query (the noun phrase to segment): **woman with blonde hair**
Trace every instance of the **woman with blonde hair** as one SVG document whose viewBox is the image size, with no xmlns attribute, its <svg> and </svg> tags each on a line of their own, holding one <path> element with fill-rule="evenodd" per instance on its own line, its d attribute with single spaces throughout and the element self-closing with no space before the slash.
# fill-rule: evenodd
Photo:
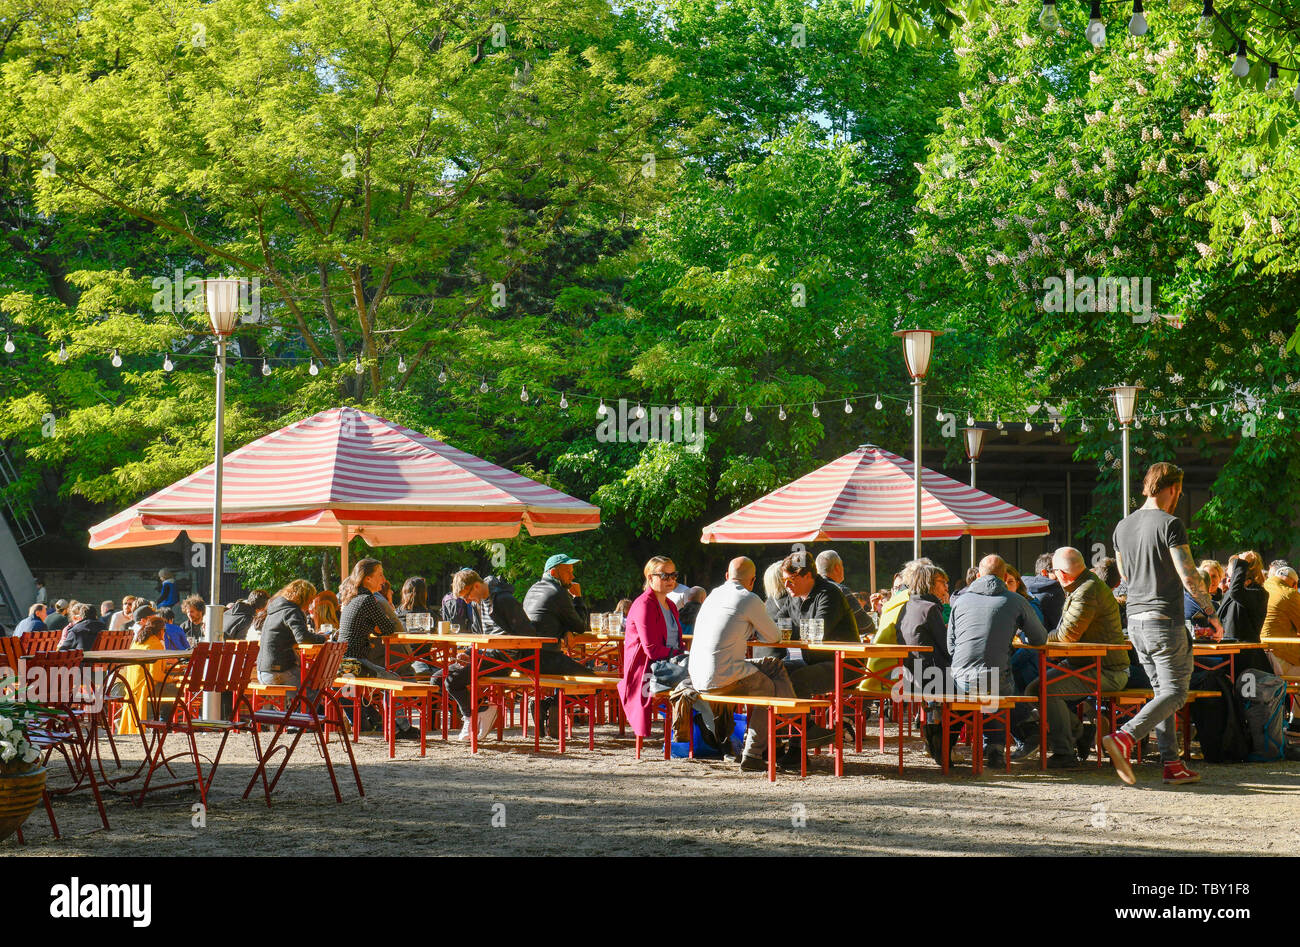
<svg viewBox="0 0 1300 947">
<path fill-rule="evenodd" d="M 655 556 L 648 561 L 643 570 L 645 580 L 644 591 L 633 602 L 627 615 L 623 654 L 624 674 L 617 688 L 629 723 L 637 736 L 644 737 L 649 734 L 652 717 L 653 694 L 670 689 L 687 677 L 684 645 L 677 606 L 667 596 L 676 587 L 678 575 L 672 560 L 664 556 Z"/>
<path fill-rule="evenodd" d="M 262 631 L 258 661 L 258 676 L 261 683 L 290 685 L 296 689 L 301 682 L 301 668 L 297 644 L 322 644 L 326 637 L 311 630 L 305 611 L 317 595 L 315 586 L 307 580 L 297 579 L 290 582 L 272 597 L 267 606 L 266 616 Z"/>
</svg>

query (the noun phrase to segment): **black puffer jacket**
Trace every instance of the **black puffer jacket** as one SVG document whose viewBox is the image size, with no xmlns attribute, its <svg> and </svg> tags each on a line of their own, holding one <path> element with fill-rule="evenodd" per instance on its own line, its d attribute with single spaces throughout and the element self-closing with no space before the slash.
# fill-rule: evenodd
<svg viewBox="0 0 1300 947">
<path fill-rule="evenodd" d="M 300 663 L 296 643 L 322 643 L 326 640 L 325 636 L 312 631 L 305 614 L 299 606 L 284 598 L 277 596 L 269 601 L 261 635 L 258 662 L 258 672 L 278 672 L 289 671 L 299 666 Z"/>
<path fill-rule="evenodd" d="M 509 582 L 499 576 L 489 576 L 484 580 L 489 591 L 489 596 L 483 603 L 483 630 L 488 635 L 508 635 L 531 636 L 536 634 L 535 628 L 525 611 L 523 606 L 514 596 L 514 588 Z"/>
<path fill-rule="evenodd" d="M 580 597 L 575 598 L 557 579 L 547 575 L 531 586 L 526 594 L 523 604 L 523 609 L 539 636 L 561 639 L 572 633 L 581 634 L 588 629 L 589 612 L 586 605 Z M 544 650 L 559 651 L 562 647 L 558 641 L 544 645 Z"/>
<path fill-rule="evenodd" d="M 90 651 L 96 650 L 96 645 L 99 635 L 107 629 L 104 623 L 93 617 L 67 626 L 56 650 L 61 651 L 73 650 Z"/>
<path fill-rule="evenodd" d="M 252 605 L 245 601 L 240 600 L 227 607 L 223 623 L 223 639 L 228 640 L 244 640 L 256 617 L 256 612 Z"/>
</svg>

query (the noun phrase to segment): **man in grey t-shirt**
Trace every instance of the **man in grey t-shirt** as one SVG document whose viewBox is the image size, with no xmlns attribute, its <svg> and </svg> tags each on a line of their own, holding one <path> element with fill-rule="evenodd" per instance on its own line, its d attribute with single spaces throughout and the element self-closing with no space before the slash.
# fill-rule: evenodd
<svg viewBox="0 0 1300 947">
<path fill-rule="evenodd" d="M 1129 639 L 1152 683 L 1154 697 L 1120 730 L 1104 738 L 1102 743 L 1122 780 L 1130 786 L 1136 782 L 1129 756 L 1135 744 L 1154 729 L 1164 768 L 1164 783 L 1178 785 L 1196 782 L 1201 778 L 1182 763 L 1178 756 L 1176 712 L 1185 704 L 1194 663 L 1191 643 L 1183 622 L 1183 589 L 1206 611 L 1214 628 L 1223 632 L 1191 554 L 1185 527 L 1172 513 L 1181 498 L 1183 471 L 1170 463 L 1157 463 L 1148 470 L 1143 485 L 1146 504 L 1125 517 L 1116 527 L 1113 538 L 1120 571 L 1128 586 L 1127 613 Z"/>
</svg>

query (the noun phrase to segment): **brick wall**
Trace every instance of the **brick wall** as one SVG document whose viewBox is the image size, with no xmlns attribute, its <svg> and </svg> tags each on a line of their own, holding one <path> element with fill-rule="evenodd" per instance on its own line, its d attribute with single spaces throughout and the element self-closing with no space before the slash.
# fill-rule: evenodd
<svg viewBox="0 0 1300 947">
<path fill-rule="evenodd" d="M 74 569 L 62 570 L 45 568 L 42 572 L 50 602 L 60 599 L 83 601 L 98 606 L 101 601 L 109 598 L 119 605 L 123 595 L 132 594 L 150 599 L 156 599 L 159 584 L 156 570 L 102 569 Z M 176 580 L 178 591 L 183 599 L 194 587 L 193 574 L 177 572 Z"/>
</svg>

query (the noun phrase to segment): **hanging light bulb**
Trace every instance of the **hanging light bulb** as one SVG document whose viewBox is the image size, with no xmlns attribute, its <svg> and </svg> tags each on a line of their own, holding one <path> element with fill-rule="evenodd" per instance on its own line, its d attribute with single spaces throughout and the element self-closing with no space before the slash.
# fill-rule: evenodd
<svg viewBox="0 0 1300 947">
<path fill-rule="evenodd" d="M 883 406 L 879 395 L 877 395 L 874 402 L 874 410 L 881 410 Z"/>
<path fill-rule="evenodd" d="M 938 407 L 935 420 L 939 422 L 944 422 L 944 413 L 942 407 Z"/>
<path fill-rule="evenodd" d="M 168 353 L 164 358 L 163 369 L 166 372 L 170 372 L 174 370 L 174 364 Z"/>
<path fill-rule="evenodd" d="M 489 387 L 485 379 L 483 379 L 479 387 L 480 392 L 484 394 L 488 393 Z"/>
<path fill-rule="evenodd" d="M 1059 29 L 1061 25 L 1060 19 L 1056 9 L 1056 0 L 1043 0 L 1043 4 L 1039 19 L 1039 24 L 1041 28 L 1048 32 L 1053 32 Z"/>
<path fill-rule="evenodd" d="M 1136 419 L 1134 426 L 1136 430 L 1142 428 L 1142 422 L 1140 418 Z"/>
<path fill-rule="evenodd" d="M 408 367 L 404 360 L 404 356 L 399 353 L 399 361 L 397 367 L 398 374 L 405 374 Z"/>
<path fill-rule="evenodd" d="M 529 401 L 529 396 L 525 385 L 521 389 L 520 398 L 521 402 L 526 403 Z"/>
<path fill-rule="evenodd" d="M 1285 420 L 1285 415 L 1283 409 L 1280 407 L 1277 413 L 1277 418 L 1280 420 Z"/>
<path fill-rule="evenodd" d="M 1031 422 L 1027 419 L 1024 426 L 1024 430 L 1027 432 L 1032 432 L 1033 428 Z"/>
<path fill-rule="evenodd" d="M 120 368 L 122 365 L 122 360 L 118 349 L 114 348 L 110 363 L 116 368 Z"/>
<path fill-rule="evenodd" d="M 715 408 L 710 407 L 709 419 L 710 423 L 716 423 L 718 419 Z"/>
<path fill-rule="evenodd" d="M 972 414 L 968 413 L 966 420 L 966 426 L 970 427 L 974 426 L 974 419 Z"/>
<path fill-rule="evenodd" d="M 996 427 L 999 431 L 1004 429 L 1004 424 L 999 414 L 996 420 Z"/>
<path fill-rule="evenodd" d="M 1190 423 L 1192 420 L 1190 409 L 1185 411 L 1185 420 Z"/>
<path fill-rule="evenodd" d="M 820 415 L 819 407 L 814 403 L 811 413 L 812 417 L 816 418 L 821 416 Z"/>
<path fill-rule="evenodd" d="M 440 384 L 445 384 L 447 380 L 447 375 L 444 369 L 439 372 L 437 379 Z"/>
<path fill-rule="evenodd" d="M 680 422 L 682 420 L 683 414 L 682 410 L 680 406 L 674 406 L 672 413 L 672 417 L 674 421 Z"/>
<path fill-rule="evenodd" d="M 365 369 L 359 354 L 355 357 L 354 366 L 354 370 L 355 374 L 359 375 L 363 374 Z"/>
<path fill-rule="evenodd" d="M 569 406 L 566 395 L 563 392 L 560 400 L 559 405 L 560 409 L 563 410 L 567 409 Z"/>
<path fill-rule="evenodd" d="M 1086 420 L 1081 422 L 1081 426 L 1080 427 L 1081 433 L 1089 433 L 1089 427 Z"/>
<path fill-rule="evenodd" d="M 69 356 L 65 343 L 61 343 L 57 356 L 59 363 L 67 363 Z"/>
<path fill-rule="evenodd" d="M 645 411 L 639 401 L 636 408 L 634 411 L 634 417 L 637 419 L 641 419 L 645 417 Z"/>
<path fill-rule="evenodd" d="M 1107 429 L 1112 432 L 1115 430 L 1114 421 L 1112 420 L 1108 420 L 1108 425 Z"/>
<path fill-rule="evenodd" d="M 779 410 L 778 416 L 779 420 L 783 421 L 787 419 L 787 414 L 783 404 Z"/>
<path fill-rule="evenodd" d="M 744 417 L 744 421 L 747 423 L 752 422 L 753 418 L 748 406 L 746 406 Z"/>
<path fill-rule="evenodd" d="M 15 353 L 15 346 L 10 335 L 6 332 L 6 340 L 4 344 L 4 351 L 9 354 Z"/>
<path fill-rule="evenodd" d="M 1247 45 L 1244 39 L 1238 42 L 1236 58 L 1232 67 L 1231 71 L 1233 75 L 1239 78 L 1244 78 L 1249 74 L 1251 67 L 1247 54 Z"/>
<path fill-rule="evenodd" d="M 849 401 L 846 398 L 844 405 L 844 413 L 849 414 L 853 413 L 853 408 Z"/>
<path fill-rule="evenodd" d="M 908 402 L 906 406 L 905 412 L 905 416 L 910 417 L 913 415 L 913 411 L 911 402 Z"/>
<path fill-rule="evenodd" d="M 1269 77 L 1266 83 L 1265 91 L 1270 94 L 1276 94 L 1279 87 L 1279 68 L 1277 62 L 1272 62 L 1269 67 Z"/>
<path fill-rule="evenodd" d="M 1106 29 L 1102 16 L 1100 0 L 1092 0 L 1090 18 L 1085 34 L 1089 42 L 1096 48 L 1104 46 L 1106 39 Z"/>
<path fill-rule="evenodd" d="M 1203 12 L 1198 22 L 1196 29 L 1196 34 L 1202 38 L 1207 38 L 1213 34 L 1215 23 L 1213 0 L 1204 0 L 1203 5 Z"/>
<path fill-rule="evenodd" d="M 309 364 L 309 374 L 316 377 L 319 373 L 319 367 L 312 357 Z"/>
<path fill-rule="evenodd" d="M 608 409 L 603 401 L 602 397 L 596 412 L 597 416 L 603 418 L 608 414 Z"/>
<path fill-rule="evenodd" d="M 1165 414 L 1161 413 L 1159 417 L 1159 426 L 1163 427 L 1167 426 L 1167 418 Z"/>
<path fill-rule="evenodd" d="M 1212 406 L 1210 412 L 1210 417 L 1218 417 L 1217 407 Z"/>
<path fill-rule="evenodd" d="M 1133 13 L 1128 25 L 1130 33 L 1135 36 L 1143 36 L 1148 30 L 1148 24 L 1144 14 L 1142 0 L 1134 0 Z"/>
<path fill-rule="evenodd" d="M 261 369 L 261 373 L 264 377 L 267 376 L 271 376 L 272 370 L 267 359 L 264 357 L 263 364 Z"/>
<path fill-rule="evenodd" d="M 1053 420 L 1052 433 L 1059 433 L 1061 429 L 1060 426 L 1059 421 Z"/>
</svg>

